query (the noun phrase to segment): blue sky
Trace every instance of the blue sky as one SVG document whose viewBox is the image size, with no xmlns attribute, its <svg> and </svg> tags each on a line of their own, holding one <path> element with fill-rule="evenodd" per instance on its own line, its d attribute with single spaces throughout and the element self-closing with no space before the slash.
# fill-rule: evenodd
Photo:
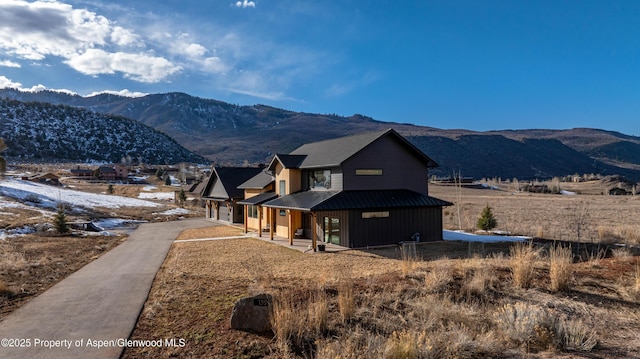
<svg viewBox="0 0 640 359">
<path fill-rule="evenodd" d="M 0 86 L 35 91 L 43 88 L 73 92 L 84 96 L 100 92 L 110 92 L 132 95 L 178 91 L 194 95 L 243 105 L 262 104 L 298 111 L 346 115 L 358 113 L 382 120 L 445 128 L 465 128 L 474 130 L 593 127 L 640 135 L 640 1 L 528 1 L 456 0 L 420 1 L 374 1 L 178 0 L 152 1 L 50 0 L 46 1 L 0 0 Z"/>
</svg>

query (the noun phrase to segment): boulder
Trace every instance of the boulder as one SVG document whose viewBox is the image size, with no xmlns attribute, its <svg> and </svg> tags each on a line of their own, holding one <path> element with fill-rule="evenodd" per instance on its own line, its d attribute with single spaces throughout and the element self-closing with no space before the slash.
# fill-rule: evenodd
<svg viewBox="0 0 640 359">
<path fill-rule="evenodd" d="M 242 298 L 237 301 L 234 306 L 231 318 L 231 328 L 239 330 L 254 332 L 267 332 L 272 330 L 270 320 L 270 316 L 272 305 L 272 296 L 268 294 L 260 294 L 256 296 Z"/>
</svg>

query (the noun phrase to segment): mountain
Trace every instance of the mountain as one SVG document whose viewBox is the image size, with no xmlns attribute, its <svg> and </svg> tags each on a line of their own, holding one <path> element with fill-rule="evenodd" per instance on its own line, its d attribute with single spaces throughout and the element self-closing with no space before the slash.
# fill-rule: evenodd
<svg viewBox="0 0 640 359">
<path fill-rule="evenodd" d="M 10 161 L 61 161 L 78 162 L 93 161 L 119 163 L 123 157 L 130 156 L 145 163 L 156 164 L 172 164 L 180 162 L 206 163 L 206 159 L 189 151 L 181 146 L 174 140 L 162 133 L 133 120 L 113 115 L 102 114 L 67 106 L 42 103 L 26 103 L 13 100 L 0 99 L 0 137 L 5 139 L 8 148 L 5 154 Z"/>
<path fill-rule="evenodd" d="M 47 91 L 37 92 L 25 92 L 9 89 L 1 89 L 0 96 L 21 101 L 49 102 L 82 108 L 97 113 L 107 113 L 131 118 L 169 135 L 186 148 L 219 164 L 238 165 L 246 161 L 253 163 L 268 161 L 274 153 L 287 153 L 305 143 L 359 133 L 393 128 L 414 143 L 441 165 L 432 172 L 436 175 L 449 175 L 460 169 L 465 177 L 542 178 L 580 173 L 620 174 L 634 180 L 640 180 L 640 138 L 616 132 L 593 129 L 550 130 L 540 129 L 479 132 L 461 129 L 445 130 L 429 127 L 378 121 L 362 115 L 344 116 L 295 112 L 263 105 L 241 106 L 214 100 L 194 97 L 181 93 L 155 94 L 134 98 L 105 94 L 87 97 Z"/>
</svg>

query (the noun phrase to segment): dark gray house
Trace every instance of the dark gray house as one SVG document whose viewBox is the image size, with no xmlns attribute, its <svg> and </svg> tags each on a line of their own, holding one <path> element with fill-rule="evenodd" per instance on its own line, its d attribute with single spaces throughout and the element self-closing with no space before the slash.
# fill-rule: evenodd
<svg viewBox="0 0 640 359">
<path fill-rule="evenodd" d="M 263 168 L 251 167 L 214 167 L 210 176 L 202 192 L 202 199 L 205 203 L 205 217 L 231 223 L 242 223 L 244 219 L 244 207 L 236 203 L 244 198 L 244 190 L 237 188 L 243 183 L 263 171 Z"/>
<path fill-rule="evenodd" d="M 442 240 L 442 207 L 452 205 L 448 202 L 428 196 L 428 169 L 438 166 L 435 162 L 394 130 L 390 129 L 385 131 L 352 136 L 303 145 L 289 154 L 276 154 L 266 169 L 275 177 L 275 193 L 278 197 L 260 204 L 270 210 L 269 220 L 270 236 L 276 234 L 293 240 L 294 235 L 312 239 L 314 249 L 318 240 L 353 248 L 390 244 L 411 240 L 414 234 L 419 233 L 422 241 Z"/>
</svg>

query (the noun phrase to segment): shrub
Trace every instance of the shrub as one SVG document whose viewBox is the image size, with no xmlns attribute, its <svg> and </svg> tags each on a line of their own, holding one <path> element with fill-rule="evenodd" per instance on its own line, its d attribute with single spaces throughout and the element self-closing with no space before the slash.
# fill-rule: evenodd
<svg viewBox="0 0 640 359">
<path fill-rule="evenodd" d="M 551 291 L 560 291 L 568 289 L 572 273 L 572 269 L 573 255 L 570 247 L 563 247 L 559 245 L 557 246 L 552 246 L 549 251 L 550 267 L 549 272 L 551 284 Z"/>
<path fill-rule="evenodd" d="M 478 228 L 486 231 L 495 228 L 497 225 L 497 221 L 494 216 L 491 208 L 488 204 L 483 210 L 480 217 L 477 221 L 477 226 Z"/>
<path fill-rule="evenodd" d="M 533 248 L 533 243 L 517 242 L 510 249 L 510 265 L 512 272 L 512 277 L 514 285 L 521 288 L 530 288 L 534 275 L 535 263 L 540 251 Z"/>
<path fill-rule="evenodd" d="M 495 313 L 495 319 L 499 328 L 502 330 L 506 338 L 511 342 L 517 345 L 525 346 L 529 349 L 542 350 L 550 348 L 553 344 L 553 331 L 555 327 L 551 316 L 544 309 L 521 302 L 513 304 L 506 304 Z"/>
<path fill-rule="evenodd" d="M 598 341 L 595 332 L 587 325 L 581 321 L 558 321 L 555 328 L 559 343 L 563 349 L 573 351 L 590 351 L 597 345 Z"/>
</svg>

